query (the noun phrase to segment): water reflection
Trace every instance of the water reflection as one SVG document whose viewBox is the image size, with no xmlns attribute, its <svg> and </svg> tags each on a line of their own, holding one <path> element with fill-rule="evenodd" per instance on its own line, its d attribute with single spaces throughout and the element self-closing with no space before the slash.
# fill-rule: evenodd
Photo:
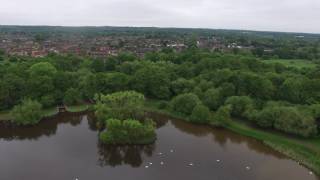
<svg viewBox="0 0 320 180">
<path fill-rule="evenodd" d="M 75 126 L 79 125 L 84 117 L 84 115 L 87 117 L 89 126 L 91 130 L 96 130 L 95 122 L 94 121 L 93 114 L 91 113 L 76 113 L 78 114 L 70 113 L 62 113 L 55 116 L 48 118 L 43 119 L 40 123 L 35 126 L 21 127 L 0 127 L 0 139 L 7 140 L 5 141 L 20 140 L 36 140 L 39 138 L 44 136 L 49 137 L 55 135 L 59 124 L 69 124 L 75 127 Z"/>
<path fill-rule="evenodd" d="M 185 133 L 198 137 L 211 136 L 213 143 L 217 143 L 223 147 L 228 142 L 239 144 L 246 144 L 251 149 L 259 153 L 276 156 L 279 159 L 287 158 L 281 154 L 274 151 L 270 148 L 266 148 L 261 142 L 250 138 L 247 138 L 219 128 L 215 129 L 201 125 L 194 125 L 177 119 L 171 118 L 167 116 L 154 113 L 147 113 L 147 117 L 152 118 L 156 123 L 158 129 L 166 125 L 170 121 L 174 127 Z M 30 127 L 8 128 L 0 128 L 0 139 L 3 139 L 7 141 L 20 140 L 36 140 L 39 138 L 44 136 L 49 137 L 55 135 L 59 124 L 69 124 L 73 126 L 79 125 L 83 119 L 87 119 L 88 126 L 91 131 L 98 131 L 93 113 L 80 113 L 76 114 L 72 113 L 63 113 L 44 120 L 36 126 Z M 142 156 L 152 156 L 152 153 L 155 148 L 155 145 L 143 146 L 112 146 L 102 145 L 101 143 L 97 143 L 98 148 L 99 164 L 101 166 L 108 166 L 106 165 L 114 166 L 126 164 L 135 167 L 139 167 L 142 163 Z"/>
<path fill-rule="evenodd" d="M 98 154 L 99 156 L 98 161 L 100 166 L 111 166 L 113 167 L 123 165 L 129 165 L 132 167 L 139 167 L 142 165 L 143 161 L 143 156 L 151 157 L 152 156 L 155 149 L 155 145 L 150 145 L 144 146 L 138 145 L 140 146 L 120 146 L 104 145 L 100 143 L 98 143 Z"/>
<path fill-rule="evenodd" d="M 156 128 L 158 129 L 164 126 L 169 122 L 170 118 L 165 118 L 165 116 L 162 116 L 156 113 L 146 113 L 145 115 L 149 118 L 155 121 L 156 123 Z"/>
<path fill-rule="evenodd" d="M 149 115 L 151 117 L 162 124 L 164 124 L 168 123 L 168 119 L 170 119 L 173 121 L 170 121 L 174 127 L 185 133 L 198 137 L 211 136 L 212 138 L 212 143 L 217 143 L 221 146 L 223 147 L 225 146 L 227 142 L 231 142 L 235 144 L 245 144 L 251 149 L 259 153 L 262 153 L 266 155 L 271 155 L 275 156 L 280 159 L 287 159 L 286 156 L 285 156 L 280 153 L 276 152 L 270 148 L 266 147 L 263 143 L 257 140 L 250 138 L 244 137 L 227 130 L 220 128 L 212 128 L 205 125 L 195 125 L 176 118 L 169 118 L 168 116 L 154 113 Z"/>
<path fill-rule="evenodd" d="M 256 140 L 239 135 L 223 129 L 191 124 L 184 121 L 153 113 L 146 114 L 157 122 L 157 140 L 154 144 L 145 146 L 113 146 L 101 144 L 98 139 L 99 131 L 96 127 L 96 121 L 93 114 L 76 114 L 64 113 L 52 118 L 48 118 L 35 127 L 4 128 L 0 126 L 0 179 L 9 180 L 32 179 L 45 179 L 49 180 L 62 179 L 72 179 L 76 174 L 79 179 L 102 179 L 106 177 L 113 179 L 130 179 L 134 176 L 144 180 L 153 179 L 157 180 L 166 179 L 182 179 L 186 180 L 199 179 L 238 179 L 243 180 L 288 179 L 295 180 L 308 179 L 312 180 L 316 179 L 304 168 Z M 25 162 L 30 162 L 34 166 L 25 166 Z M 244 168 L 249 165 L 253 169 L 249 171 Z M 191 162 L 195 164 L 192 168 L 187 165 Z M 147 163 L 150 168 L 144 168 Z M 50 173 L 54 167 L 55 173 Z M 219 158 L 221 163 L 215 162 Z M 153 162 L 152 167 L 148 162 Z M 125 168 L 113 168 L 115 167 L 127 167 Z M 164 165 L 159 164 L 165 161 Z"/>
</svg>

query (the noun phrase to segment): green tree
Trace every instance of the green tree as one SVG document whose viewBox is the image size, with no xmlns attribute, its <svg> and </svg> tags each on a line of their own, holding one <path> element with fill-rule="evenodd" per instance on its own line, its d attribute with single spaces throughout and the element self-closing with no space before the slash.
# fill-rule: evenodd
<svg viewBox="0 0 320 180">
<path fill-rule="evenodd" d="M 31 78 L 33 78 L 37 76 L 44 76 L 53 77 L 57 72 L 57 70 L 51 63 L 47 62 L 39 62 L 41 63 L 37 63 L 31 66 L 29 70 Z"/>
<path fill-rule="evenodd" d="M 183 78 L 180 78 L 176 80 L 171 83 L 171 88 L 174 94 L 176 95 L 184 93 L 187 93 L 192 91 L 194 87 L 194 82 L 192 80 L 188 80 Z"/>
<path fill-rule="evenodd" d="M 112 72 L 114 73 L 106 73 L 104 79 L 104 85 L 107 89 L 107 92 L 104 93 L 110 93 L 119 91 L 123 91 L 127 89 L 128 89 L 129 85 L 129 77 L 125 74 L 117 72 Z"/>
<path fill-rule="evenodd" d="M 114 57 L 108 57 L 108 58 L 105 62 L 105 70 L 108 71 L 114 71 L 116 68 L 118 64 L 119 66 L 119 61 Z"/>
<path fill-rule="evenodd" d="M 191 115 L 191 114 L 193 110 L 197 105 L 201 103 L 201 102 L 197 95 L 196 95 L 192 93 L 185 93 L 187 94 L 182 94 L 177 96 L 172 99 L 170 105 L 171 103 L 171 109 L 175 112 L 180 113 L 187 116 Z"/>
<path fill-rule="evenodd" d="M 147 65 L 141 69 L 136 72 L 131 83 L 134 89 L 139 92 L 144 93 L 147 97 L 151 97 L 161 99 L 167 99 L 171 96 L 170 87 L 170 75 L 166 69 L 160 66 L 153 64 L 149 65 Z"/>
<path fill-rule="evenodd" d="M 195 68 L 193 63 L 189 62 L 183 62 L 183 63 L 176 67 L 175 69 L 175 73 L 180 77 L 188 79 L 193 78 L 195 75 Z"/>
<path fill-rule="evenodd" d="M 233 75 L 232 79 L 232 83 L 235 85 L 237 93 L 235 94 L 240 95 L 249 95 L 255 98 L 266 100 L 271 99 L 273 96 L 274 91 L 274 87 L 271 81 L 264 77 L 260 75 L 255 74 L 251 72 L 243 71 Z"/>
<path fill-rule="evenodd" d="M 264 53 L 264 49 L 260 47 L 256 47 L 258 48 L 254 48 L 252 51 L 252 54 L 256 55 L 254 56 L 262 57 Z"/>
<path fill-rule="evenodd" d="M 41 120 L 42 116 L 42 111 L 41 113 L 42 106 L 39 102 L 28 99 L 22 101 L 22 104 L 18 105 L 15 106 L 11 112 L 11 114 L 13 118 L 13 122 L 19 125 L 32 125 L 36 124 Z"/>
<path fill-rule="evenodd" d="M 74 87 L 78 87 L 81 82 L 81 80 L 85 75 L 79 72 L 60 71 L 58 71 L 56 75 L 53 79 L 53 83 L 54 87 L 53 93 L 55 97 L 55 98 L 58 102 L 62 102 L 64 97 L 65 92 L 70 88 Z"/>
<path fill-rule="evenodd" d="M 45 62 L 41 62 L 33 65 L 29 68 L 29 72 L 28 85 L 29 93 L 31 97 L 40 101 L 43 106 L 46 107 L 52 106 L 55 102 L 56 101 L 56 97 L 54 96 L 55 90 L 54 79 L 57 74 L 57 70 L 51 63 Z"/>
<path fill-rule="evenodd" d="M 48 76 L 35 76 L 29 79 L 28 80 L 28 91 L 32 98 L 36 99 L 41 102 L 44 106 L 44 107 L 48 107 L 52 105 L 55 101 L 54 93 L 55 89 L 54 83 L 52 78 Z"/>
<path fill-rule="evenodd" d="M 81 98 L 82 100 L 80 92 L 77 89 L 71 88 L 67 90 L 64 97 L 63 102 L 68 105 L 73 105 L 78 103 L 81 102 Z"/>
<path fill-rule="evenodd" d="M 300 112 L 297 108 L 293 107 L 278 107 L 278 110 L 274 112 L 279 113 L 275 115 L 274 126 L 276 129 L 289 133 L 300 135 L 306 137 L 308 137 L 313 136 L 317 134 L 317 127 L 315 121 L 310 115 Z"/>
<path fill-rule="evenodd" d="M 98 89 L 98 85 L 97 78 L 96 74 L 89 72 L 79 77 L 78 83 L 78 87 L 79 91 L 80 92 L 82 97 L 86 99 L 93 99 L 95 94 L 99 92 Z"/>
<path fill-rule="evenodd" d="M 290 102 L 297 103 L 303 103 L 302 95 L 303 89 L 303 81 L 307 80 L 306 79 L 296 78 L 290 78 L 286 79 L 280 88 L 281 98 Z"/>
<path fill-rule="evenodd" d="M 260 111 L 255 113 L 257 114 L 254 115 L 254 119 L 253 119 L 259 126 L 264 127 L 272 128 L 274 124 L 275 120 L 280 114 L 280 109 L 279 111 L 278 107 L 273 107 L 269 106 L 269 107 L 264 108 Z"/>
<path fill-rule="evenodd" d="M 56 100 L 54 96 L 55 95 L 51 95 L 50 94 L 46 95 L 41 96 L 40 100 L 39 98 L 39 102 L 44 106 L 42 107 L 50 107 L 56 104 Z"/>
<path fill-rule="evenodd" d="M 5 51 L 2 49 L 0 49 L 0 56 L 4 56 L 5 55 Z"/>
<path fill-rule="evenodd" d="M 133 119 L 138 118 L 142 116 L 144 111 L 143 111 L 142 107 L 144 103 L 145 99 L 143 95 L 134 91 L 122 91 L 124 92 L 119 92 L 111 94 L 105 95 L 100 95 L 96 98 L 97 102 L 95 108 L 96 109 L 95 113 L 98 119 L 102 122 L 103 122 L 107 119 L 114 118 L 122 120 L 125 119 L 131 118 Z"/>
<path fill-rule="evenodd" d="M 191 116 L 190 114 L 189 120 L 194 123 L 205 124 L 209 122 L 211 117 L 210 111 L 209 108 L 201 104 L 197 104 L 192 111 Z"/>
<path fill-rule="evenodd" d="M 8 73 L 10 74 L 5 74 L 1 80 L 0 78 L 0 109 L 7 109 L 12 107 L 12 106 L 17 104 L 26 93 L 26 84 L 22 78 L 14 74 Z"/>
<path fill-rule="evenodd" d="M 225 103 L 226 105 L 230 105 L 231 109 L 231 115 L 235 117 L 239 117 L 243 118 L 247 117 L 247 113 L 250 113 L 251 110 L 253 110 L 254 106 L 253 100 L 250 97 L 246 96 L 232 96 L 227 99 Z"/>
<path fill-rule="evenodd" d="M 204 104 L 210 108 L 212 110 L 217 110 L 223 103 L 224 99 L 222 95 L 221 89 L 210 88 L 205 92 L 203 96 L 203 100 Z"/>
<path fill-rule="evenodd" d="M 104 72 L 105 70 L 105 64 L 104 60 L 98 59 L 94 60 L 93 60 L 91 64 L 91 69 L 95 70 L 93 71 L 96 72 Z"/>
<path fill-rule="evenodd" d="M 119 63 L 130 62 L 132 62 L 136 60 L 136 56 L 132 53 L 128 52 L 121 52 L 116 58 L 118 59 Z"/>
<path fill-rule="evenodd" d="M 155 131 L 155 127 L 154 123 L 150 120 L 147 120 L 144 124 L 139 121 L 131 119 L 126 120 L 112 119 L 108 119 L 107 122 L 107 130 L 103 132 L 100 133 L 100 139 L 103 143 L 110 144 L 149 144 L 155 141 L 156 137 Z"/>
<path fill-rule="evenodd" d="M 228 123 L 231 119 L 231 106 L 221 106 L 216 112 L 214 115 L 213 120 L 211 123 L 212 125 L 217 126 L 223 126 L 228 124 Z"/>
</svg>

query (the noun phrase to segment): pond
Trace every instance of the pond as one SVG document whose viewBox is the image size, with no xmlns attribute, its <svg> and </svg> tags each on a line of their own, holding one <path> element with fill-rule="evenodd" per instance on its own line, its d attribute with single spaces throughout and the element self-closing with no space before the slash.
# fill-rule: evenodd
<svg viewBox="0 0 320 180">
<path fill-rule="evenodd" d="M 98 132 L 94 125 L 94 120 L 90 114 L 64 114 L 45 120 L 35 127 L 23 128 L 0 128 L 0 180 L 98 180 L 102 179 L 121 180 L 174 180 L 178 179 L 189 180 L 279 180 L 287 179 L 294 180 L 314 180 L 318 178 L 304 167 L 267 147 L 258 141 L 221 129 L 215 129 L 204 126 L 193 125 L 183 121 L 156 114 L 148 115 L 157 121 L 157 140 L 153 145 L 143 146 L 105 146 L 100 144 L 98 140 Z"/>
</svg>

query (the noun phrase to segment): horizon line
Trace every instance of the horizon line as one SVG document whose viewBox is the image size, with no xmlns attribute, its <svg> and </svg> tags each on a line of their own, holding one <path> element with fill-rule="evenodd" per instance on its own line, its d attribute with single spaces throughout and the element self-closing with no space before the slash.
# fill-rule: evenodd
<svg viewBox="0 0 320 180">
<path fill-rule="evenodd" d="M 25 25 L 11 24 L 13 25 L 7 24 L 0 24 L 0 28 L 2 26 L 7 26 L 7 27 L 11 26 L 20 27 L 57 27 L 76 28 L 83 28 L 87 27 L 98 28 L 109 27 L 128 28 L 147 28 L 166 29 L 179 29 L 208 30 L 219 30 L 236 31 L 259 32 L 274 33 L 278 33 L 297 34 L 305 34 L 316 35 L 320 35 L 320 32 L 307 32 L 287 31 L 267 30 L 243 29 L 237 29 L 229 28 L 231 29 L 225 28 L 217 28 L 197 27 L 184 27 L 164 26 L 139 26 L 131 25 L 133 26 L 113 25 L 45 25 L 35 24 Z"/>
</svg>

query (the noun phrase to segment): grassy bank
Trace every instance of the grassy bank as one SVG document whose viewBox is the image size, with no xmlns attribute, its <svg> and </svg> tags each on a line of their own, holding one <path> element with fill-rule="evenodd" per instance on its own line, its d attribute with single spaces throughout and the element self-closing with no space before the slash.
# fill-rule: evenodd
<svg viewBox="0 0 320 180">
<path fill-rule="evenodd" d="M 320 174 L 320 150 L 318 146 L 319 139 L 310 139 L 310 140 L 299 138 L 288 137 L 284 135 L 276 134 L 267 131 L 263 131 L 249 126 L 240 122 L 236 121 L 231 121 L 226 128 L 234 132 L 257 139 L 261 141 L 265 144 L 295 160 L 300 163 L 313 170 L 315 173 Z"/>
<path fill-rule="evenodd" d="M 0 121 L 2 121 L 11 120 L 12 118 L 9 111 L 1 111 L 0 114 Z"/>
<path fill-rule="evenodd" d="M 52 108 L 47 108 L 42 110 L 42 112 L 41 112 L 43 117 L 49 117 L 54 115 L 58 113 L 56 107 L 50 107 Z M 13 118 L 10 113 L 10 111 L 1 111 L 0 114 L 0 121 L 9 121 L 13 119 Z"/>
<path fill-rule="evenodd" d="M 317 174 L 320 174 L 320 138 L 308 138 L 310 139 L 292 137 L 284 134 L 271 132 L 262 130 L 251 126 L 244 123 L 240 121 L 232 121 L 225 126 L 225 128 L 239 134 L 254 138 L 261 141 L 275 150 L 282 153 L 300 163 L 307 167 L 313 171 Z M 177 118 L 184 118 L 171 112 L 167 109 L 159 109 L 159 101 L 150 100 L 146 103 L 145 108 L 148 112 L 149 111 L 166 114 Z"/>
<path fill-rule="evenodd" d="M 93 105 L 83 104 L 79 104 L 81 105 L 77 105 L 67 106 L 66 108 L 68 112 L 76 113 L 78 112 L 82 112 L 87 110 L 93 107 L 91 106 Z M 43 109 L 42 110 L 43 117 L 48 117 L 56 115 L 58 112 L 57 108 L 55 107 L 52 107 Z M 12 120 L 12 117 L 9 110 L 7 111 L 1 111 L 0 114 L 0 121 L 7 121 Z"/>
<path fill-rule="evenodd" d="M 42 110 L 43 117 L 48 117 L 56 115 L 58 112 L 56 107 L 52 107 L 50 108 L 46 108 Z"/>
<path fill-rule="evenodd" d="M 78 105 L 66 106 L 66 110 L 69 112 L 75 112 L 73 113 L 77 112 L 81 112 L 91 109 L 92 105 L 88 104 L 82 104 Z"/>
</svg>

